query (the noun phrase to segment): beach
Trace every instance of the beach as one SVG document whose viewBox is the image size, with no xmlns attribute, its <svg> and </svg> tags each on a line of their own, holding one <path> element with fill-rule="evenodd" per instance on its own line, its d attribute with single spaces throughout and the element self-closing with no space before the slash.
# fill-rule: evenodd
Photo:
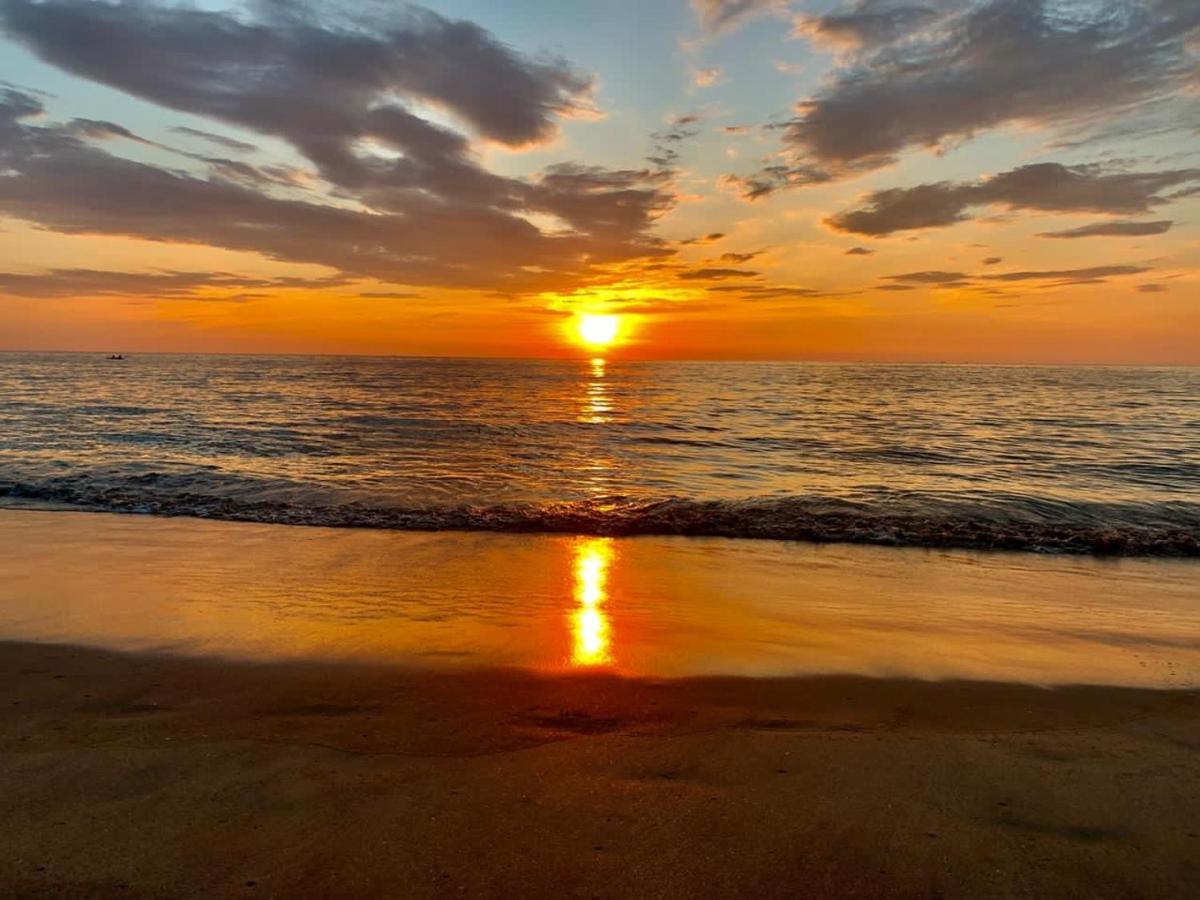
<svg viewBox="0 0 1200 900">
<path fill-rule="evenodd" d="M 856 678 L 647 680 L 598 675 L 542 676 L 511 671 L 430 672 L 350 665 L 227 663 L 10 643 L 0 648 L 0 745 L 4 762 L 0 778 L 0 894 L 16 897 L 494 897 L 751 896 L 868 897 L 1185 897 L 1200 888 L 1200 708 L 1194 692 L 1089 687 L 1049 689 L 1012 685 Z"/>
<path fill-rule="evenodd" d="M 6 557 L 0 653 L 0 894 L 17 897 L 441 896 L 1182 897 L 1200 889 L 1200 669 L 1193 561 L 1082 558 L 675 538 L 621 539 L 303 528 L 61 511 L 0 511 Z"/>
<path fill-rule="evenodd" d="M 1200 141 L 1200 0 L 671 0 L 667 2 L 204 0 L 0 0 L 0 900 L 444 900 L 771 900 L 1200 900 Z"/>
</svg>

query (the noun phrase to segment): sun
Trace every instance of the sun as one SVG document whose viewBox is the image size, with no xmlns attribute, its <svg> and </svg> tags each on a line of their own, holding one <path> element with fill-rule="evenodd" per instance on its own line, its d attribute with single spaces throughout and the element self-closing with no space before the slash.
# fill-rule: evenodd
<svg viewBox="0 0 1200 900">
<path fill-rule="evenodd" d="M 618 335 L 620 328 L 620 321 L 619 316 L 612 314 L 582 314 L 576 317 L 575 327 L 578 338 L 586 346 L 599 349 L 604 348 L 612 344 Z"/>
</svg>

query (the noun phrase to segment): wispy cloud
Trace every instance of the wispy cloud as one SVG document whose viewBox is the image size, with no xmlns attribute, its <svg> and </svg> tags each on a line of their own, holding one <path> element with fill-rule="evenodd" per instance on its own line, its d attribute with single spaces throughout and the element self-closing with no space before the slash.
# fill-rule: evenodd
<svg viewBox="0 0 1200 900">
<path fill-rule="evenodd" d="M 1170 220 L 1160 220 L 1158 221 L 1120 221 L 1102 222 L 1065 230 L 1039 233 L 1040 237 L 1060 239 L 1076 239 L 1101 236 L 1114 237 L 1146 236 L 1164 234 L 1173 227 L 1174 222 Z"/>
<path fill-rule="evenodd" d="M 692 5 L 702 25 L 706 30 L 715 31 L 731 28 L 754 15 L 773 9 L 779 9 L 785 6 L 785 0 L 692 0 Z"/>
</svg>

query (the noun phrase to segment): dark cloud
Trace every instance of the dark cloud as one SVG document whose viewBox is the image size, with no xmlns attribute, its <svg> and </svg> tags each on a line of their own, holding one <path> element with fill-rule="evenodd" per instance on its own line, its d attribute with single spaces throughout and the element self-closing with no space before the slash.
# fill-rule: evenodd
<svg viewBox="0 0 1200 900">
<path fill-rule="evenodd" d="M 723 175 L 719 183 L 736 191 L 746 200 L 755 200 L 768 195 L 784 187 L 810 186 L 832 181 L 833 177 L 827 172 L 812 165 L 773 164 L 765 166 L 752 176 Z"/>
<path fill-rule="evenodd" d="M 692 0 L 692 5 L 700 19 L 701 24 L 708 30 L 713 31 L 720 30 L 734 25 L 740 20 L 764 11 L 782 6 L 781 0 Z"/>
<path fill-rule="evenodd" d="M 866 247 L 856 246 L 845 251 L 845 255 L 858 256 L 866 256 L 873 255 L 875 251 Z"/>
<path fill-rule="evenodd" d="M 1103 284 L 1109 277 L 1142 274 L 1151 270 L 1146 266 L 1126 265 L 1107 265 L 1074 269 L 1026 271 L 976 275 L 955 271 L 926 270 L 885 276 L 884 280 L 890 283 L 878 286 L 879 290 L 904 290 L 922 287 L 949 288 L 969 287 L 989 291 L 993 289 L 983 287 L 980 281 L 1012 283 L 1023 282 L 1047 282 L 1049 287 L 1080 284 Z"/>
<path fill-rule="evenodd" d="M 760 273 L 754 271 L 732 268 L 710 267 L 703 267 L 697 269 L 681 272 L 677 277 L 681 280 L 715 280 L 739 277 L 745 278 L 752 277 L 757 277 Z"/>
<path fill-rule="evenodd" d="M 699 130 L 696 126 L 700 119 L 698 115 L 685 115 L 674 118 L 667 128 L 652 134 L 653 149 L 647 160 L 659 169 L 673 169 L 677 163 L 680 155 L 679 144 L 697 136 Z"/>
<path fill-rule="evenodd" d="M 514 190 L 527 188 L 538 202 L 525 208 L 552 212 L 575 226 L 566 233 L 545 234 L 515 211 L 447 201 L 430 192 L 412 195 L 403 211 L 370 212 L 355 208 L 271 196 L 238 181 L 199 177 L 111 155 L 61 128 L 25 122 L 42 111 L 39 100 L 9 89 L 0 98 L 0 212 L 63 233 L 117 234 L 159 241 L 195 243 L 256 252 L 281 260 L 322 264 L 348 274 L 395 283 L 489 288 L 509 291 L 533 289 L 579 276 L 588 266 L 668 253 L 661 243 L 642 234 L 652 214 L 666 199 L 655 187 L 636 187 L 641 173 L 606 173 L 602 170 L 562 168 L 552 170 L 540 184 L 514 183 Z"/>
<path fill-rule="evenodd" d="M 253 144 L 211 132 L 186 126 L 175 126 L 171 130 L 176 133 L 200 139 L 234 152 L 247 153 L 255 152 L 258 148 Z"/>
<path fill-rule="evenodd" d="M 852 48 L 825 87 L 797 104 L 797 113 L 782 130 L 787 160 L 733 181 L 749 199 L 781 188 L 855 176 L 890 164 L 909 148 L 949 148 L 987 129 L 1016 124 L 1077 134 L 1163 103 L 1177 103 L 1176 119 L 1196 105 L 1183 89 L 1196 70 L 1191 45 L 1200 35 L 1200 5 L 1193 0 L 918 0 L 858 0 L 828 15 L 801 19 L 801 32 Z"/>
<path fill-rule="evenodd" d="M 204 163 L 213 177 L 251 187 L 281 186 L 286 187 L 305 187 L 308 179 L 302 171 L 290 167 L 272 165 L 260 166 L 247 163 L 242 161 L 218 157 L 209 157 L 193 154 L 184 154 Z"/>
<path fill-rule="evenodd" d="M 996 265 L 1003 262 L 1003 258 L 999 257 L 988 257 L 982 260 L 982 265 L 989 266 Z"/>
<path fill-rule="evenodd" d="M 688 246 L 689 245 L 704 245 L 714 243 L 726 237 L 725 233 L 721 232 L 713 232 L 702 236 L 685 239 L 680 241 L 680 245 Z"/>
<path fill-rule="evenodd" d="M 885 276 L 890 280 L 900 282 L 923 284 L 945 284 L 962 282 L 970 277 L 965 273 L 933 270 L 899 274 L 900 275 Z"/>
<path fill-rule="evenodd" d="M 264 279 L 219 272 L 194 272 L 172 271 L 135 273 L 77 268 L 61 268 L 39 273 L 0 273 L 0 293 L 24 297 L 49 298 L 103 297 L 110 296 L 167 299 L 240 300 L 265 295 L 246 292 L 271 288 L 325 288 L 346 284 L 346 279 L 340 277 L 311 279 L 291 278 Z"/>
<path fill-rule="evenodd" d="M 495 209 L 538 209 L 542 204 L 562 205 L 560 193 L 541 198 L 538 186 L 494 175 L 479 166 L 468 137 L 420 117 L 403 104 L 408 99 L 445 108 L 482 137 L 516 147 L 546 140 L 556 133 L 556 117 L 589 111 L 591 80 L 557 58 L 535 59 L 514 52 L 472 23 L 450 20 L 416 6 L 381 14 L 338 12 L 337 8 L 274 0 L 256 3 L 249 21 L 229 13 L 147 3 L 112 5 L 94 0 L 0 0 L 0 20 L 8 34 L 60 68 L 168 107 L 224 121 L 283 138 L 313 162 L 322 177 L 377 209 L 405 212 L 428 196 Z M 631 197 L 613 196 L 612 206 L 628 207 Z M 598 204 L 593 196 L 582 206 L 593 212 Z M 660 205 L 650 191 L 645 197 L 655 209 Z M 569 223 L 587 231 L 587 220 Z"/>
<path fill-rule="evenodd" d="M 11 175 L 0 184 L 0 210 L 54 230 L 121 234 L 258 251 L 274 258 L 326 264 L 352 273 L 407 283 L 497 287 L 502 290 L 578 275 L 590 266 L 671 252 L 647 232 L 674 200 L 669 168 L 612 170 L 563 162 L 528 180 L 502 176 L 484 169 L 469 135 L 423 118 L 405 104 L 433 105 L 449 112 L 478 137 L 517 146 L 552 138 L 557 117 L 589 111 L 591 80 L 561 60 L 520 55 L 470 22 L 453 21 L 417 7 L 343 9 L 282 0 L 259 0 L 244 15 L 143 2 L 112 4 L 89 0 L 0 0 L 0 27 L 51 64 L 162 105 L 283 138 L 308 159 L 333 195 L 284 200 L 273 189 L 305 186 L 314 179 L 304 171 L 178 151 L 206 166 L 208 178 L 123 159 L 86 144 L 67 127 L 38 126 L 24 120 L 42 110 L 31 94 L 9 91 L 0 160 Z M 545 231 L 531 223 L 541 214 L 555 218 Z"/>
<path fill-rule="evenodd" d="M 623 243 L 631 236 L 641 234 L 658 215 L 667 211 L 673 203 L 673 197 L 664 189 L 671 173 L 660 170 L 611 170 L 600 167 L 569 163 L 548 166 L 536 183 L 536 189 L 527 198 L 533 208 L 558 216 L 579 233 L 585 233 L 597 239 Z"/>
<path fill-rule="evenodd" d="M 1200 181 L 1200 168 L 1149 172 L 1112 172 L 1095 165 L 1066 166 L 1055 162 L 1026 165 L 981 181 L 965 183 L 943 182 L 882 190 L 866 195 L 863 207 L 839 213 L 824 220 L 830 227 L 843 232 L 879 236 L 904 230 L 943 227 L 971 219 L 970 209 L 987 206 L 1055 212 L 1114 214 L 1141 213 L 1173 199 L 1162 192 L 1173 186 Z"/>
<path fill-rule="evenodd" d="M 757 284 L 727 284 L 710 286 L 705 289 L 710 292 L 728 294 L 736 294 L 747 300 L 807 299 L 826 295 L 816 289 L 775 285 Z"/>
<path fill-rule="evenodd" d="M 1110 265 L 1076 269 L 1039 271 L 1021 271 L 980 276 L 988 280 L 1005 282 L 1035 281 L 1033 280 L 1079 283 L 1100 283 L 1108 277 L 1141 274 L 1152 270 L 1147 267 L 1130 265 Z"/>
<path fill-rule="evenodd" d="M 1136 286 L 1136 290 L 1141 293 L 1160 293 L 1165 292 L 1169 289 L 1165 285 L 1154 283 L 1149 283 Z"/>
<path fill-rule="evenodd" d="M 159 149 L 201 162 L 214 177 L 251 186 L 279 185 L 290 187 L 300 187 L 308 181 L 304 173 L 292 167 L 275 165 L 260 166 L 223 157 L 213 157 L 176 148 L 147 139 L 118 124 L 103 120 L 74 118 L 61 128 L 62 133 L 93 141 L 123 139 Z M 172 129 L 198 134 L 195 129 Z"/>
<path fill-rule="evenodd" d="M 824 219 L 827 225 L 840 232 L 877 236 L 887 235 L 897 231 L 946 226 L 969 219 L 967 212 L 972 198 L 971 187 L 944 182 L 916 186 L 912 188 L 894 188 L 877 191 L 866 196 L 864 206 L 857 209 L 844 211 Z"/>
<path fill-rule="evenodd" d="M 1039 237 L 1062 239 L 1074 239 L 1098 236 L 1114 236 L 1118 237 L 1158 235 L 1168 232 L 1175 223 L 1169 220 L 1139 222 L 1131 221 L 1121 221 L 1103 222 L 1061 231 L 1040 233 Z"/>
<path fill-rule="evenodd" d="M 724 262 L 743 264 L 750 261 L 759 256 L 765 251 L 762 250 L 757 251 L 740 253 L 736 252 L 728 252 L 721 254 L 720 260 Z"/>
<path fill-rule="evenodd" d="M 364 5 L 356 14 L 347 7 L 290 0 L 261 0 L 250 7 L 248 16 L 152 3 L 107 3 L 96 0 L 1 0 L 4 30 L 48 61 L 68 71 L 167 106 L 247 125 L 257 131 L 277 134 L 308 150 L 364 138 L 419 142 L 432 136 L 400 113 L 406 109 L 391 100 L 395 95 L 436 103 L 460 117 L 484 137 L 514 146 L 545 140 L 556 132 L 555 116 L 590 110 L 591 79 L 556 58 L 535 59 L 517 54 L 474 23 L 449 19 L 413 5 L 394 11 Z"/>
</svg>

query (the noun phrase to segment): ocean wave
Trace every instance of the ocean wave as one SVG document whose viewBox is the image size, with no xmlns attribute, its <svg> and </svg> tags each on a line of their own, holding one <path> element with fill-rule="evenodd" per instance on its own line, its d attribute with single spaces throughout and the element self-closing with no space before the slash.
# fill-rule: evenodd
<svg viewBox="0 0 1200 900">
<path fill-rule="evenodd" d="M 680 535 L 919 547 L 1133 556 L 1200 557 L 1200 504 L 1179 502 L 1149 504 L 1068 502 L 1024 495 L 995 496 L 980 500 L 885 492 L 852 500 L 811 495 L 737 500 L 653 499 L 612 496 L 569 501 L 483 505 L 376 505 L 364 502 L 305 502 L 255 498 L 253 490 L 234 490 L 235 496 L 190 490 L 147 473 L 112 484 L 71 477 L 31 483 L 0 480 L 0 497 L 13 503 L 51 503 L 92 510 L 294 525 L 412 530 L 472 530 L 610 535 Z"/>
</svg>

